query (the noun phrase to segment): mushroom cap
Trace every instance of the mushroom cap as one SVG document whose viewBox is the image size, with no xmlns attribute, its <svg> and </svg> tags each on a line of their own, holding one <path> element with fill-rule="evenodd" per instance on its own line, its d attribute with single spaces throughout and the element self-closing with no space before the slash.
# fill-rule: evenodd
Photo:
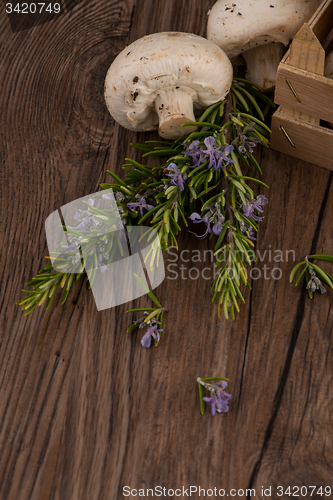
<svg viewBox="0 0 333 500">
<path fill-rule="evenodd" d="M 126 128 L 133 130 L 157 130 L 159 121 L 154 104 L 159 91 L 177 87 L 192 96 L 195 109 L 200 109 L 208 106 L 223 99 L 228 93 L 232 82 L 233 70 L 229 59 L 223 51 L 213 43 L 202 37 L 192 34 L 177 32 L 165 32 L 148 35 L 137 40 L 124 49 L 115 59 L 108 70 L 105 81 L 105 98 L 108 109 L 116 121 Z"/>
<path fill-rule="evenodd" d="M 215 43 L 224 50 L 230 58 L 255 47 L 273 42 L 279 42 L 287 45 L 304 23 L 308 21 L 320 4 L 320 0 L 236 0 L 232 1 L 226 0 L 218 0 L 213 6 L 209 14 L 207 30 L 207 38 Z"/>
</svg>

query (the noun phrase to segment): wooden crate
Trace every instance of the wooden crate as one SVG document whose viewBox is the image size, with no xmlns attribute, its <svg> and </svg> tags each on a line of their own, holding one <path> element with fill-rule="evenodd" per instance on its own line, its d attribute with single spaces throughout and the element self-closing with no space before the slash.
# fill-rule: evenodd
<svg viewBox="0 0 333 500">
<path fill-rule="evenodd" d="M 322 125 L 321 120 L 333 123 L 333 79 L 324 78 L 325 49 L 328 53 L 333 47 L 333 0 L 325 0 L 320 6 L 309 22 L 305 23 L 292 42 L 290 48 L 279 65 L 275 91 L 275 102 L 280 105 L 272 118 L 271 148 L 320 166 L 333 170 L 333 130 Z"/>
</svg>

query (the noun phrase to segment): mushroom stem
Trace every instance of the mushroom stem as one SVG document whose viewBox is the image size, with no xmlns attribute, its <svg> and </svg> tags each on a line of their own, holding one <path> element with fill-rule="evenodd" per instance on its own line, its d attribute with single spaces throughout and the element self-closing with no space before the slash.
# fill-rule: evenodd
<svg viewBox="0 0 333 500">
<path fill-rule="evenodd" d="M 272 90 L 275 85 L 276 79 L 277 69 L 283 55 L 284 45 L 281 43 L 277 42 L 275 43 L 270 43 L 266 45 L 259 46 L 242 53 L 247 66 L 247 79 L 259 85 L 263 90 L 268 91 Z"/>
<path fill-rule="evenodd" d="M 156 111 L 159 117 L 159 135 L 166 139 L 176 139 L 187 135 L 196 130 L 195 126 L 182 127 L 182 124 L 195 121 L 195 118 L 193 110 L 193 100 L 191 95 L 180 88 L 167 88 L 169 89 L 160 90 L 155 100 L 155 105 Z"/>
</svg>

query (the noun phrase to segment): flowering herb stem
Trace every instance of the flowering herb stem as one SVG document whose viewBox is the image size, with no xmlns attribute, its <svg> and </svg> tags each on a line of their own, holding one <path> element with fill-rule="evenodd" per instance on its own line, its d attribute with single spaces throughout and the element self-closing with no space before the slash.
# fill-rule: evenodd
<svg viewBox="0 0 333 500">
<path fill-rule="evenodd" d="M 163 323 L 163 314 L 165 310 L 161 305 L 156 297 L 149 289 L 145 283 L 141 280 L 139 276 L 134 273 L 134 275 L 137 281 L 143 289 L 155 304 L 158 305 L 158 308 L 137 308 L 131 309 L 126 311 L 126 313 L 139 312 L 143 312 L 143 316 L 133 322 L 133 324 L 129 327 L 127 331 L 128 333 L 138 328 L 141 329 L 145 327 L 149 327 L 142 338 L 141 343 L 142 346 L 147 348 L 151 347 L 151 340 L 154 339 L 155 345 L 156 347 L 160 341 L 160 335 L 163 331 L 162 327 Z"/>
<path fill-rule="evenodd" d="M 205 401 L 211 405 L 212 416 L 217 412 L 226 412 L 229 410 L 228 403 L 232 396 L 225 392 L 227 385 L 228 379 L 223 377 L 210 377 L 202 379 L 198 377 L 197 380 L 199 392 L 200 404 L 200 411 L 203 416 L 205 408 L 204 403 Z M 203 388 L 209 391 L 211 397 L 204 397 Z"/>
<path fill-rule="evenodd" d="M 333 277 L 326 271 L 318 265 L 313 263 L 309 259 L 326 261 L 333 262 L 333 256 L 326 254 L 315 254 L 308 256 L 302 261 L 294 266 L 290 274 L 290 283 L 292 283 L 298 270 L 303 266 L 297 279 L 296 278 L 295 286 L 297 286 L 304 274 L 306 281 L 308 294 L 311 299 L 313 298 L 313 293 L 318 290 L 323 294 L 326 290 L 322 282 L 323 282 L 327 285 L 333 290 Z"/>
</svg>

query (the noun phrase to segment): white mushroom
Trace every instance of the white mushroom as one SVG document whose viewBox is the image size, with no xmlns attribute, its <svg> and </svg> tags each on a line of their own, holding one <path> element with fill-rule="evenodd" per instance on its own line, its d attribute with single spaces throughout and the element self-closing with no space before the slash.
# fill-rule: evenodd
<svg viewBox="0 0 333 500">
<path fill-rule="evenodd" d="M 224 50 L 229 57 L 233 57 L 241 53 L 245 60 L 247 67 L 247 78 L 257 84 L 265 90 L 268 90 L 275 86 L 277 68 L 283 54 L 283 46 L 288 44 L 302 26 L 304 22 L 308 21 L 319 5 L 320 0 L 235 0 L 231 2 L 227 0 L 218 0 L 211 9 L 208 20 L 207 37 Z"/>
<path fill-rule="evenodd" d="M 225 98 L 230 89 L 233 73 L 232 65 L 224 52 L 214 44 L 206 39 L 192 34 L 176 32 L 165 32 L 146 36 L 134 42 L 123 50 L 114 60 L 107 73 L 105 81 L 105 98 L 108 109 L 115 120 L 128 129 L 141 131 L 158 129 L 161 136 L 168 139 L 176 139 L 193 131 L 196 127 L 182 127 L 183 123 L 195 121 L 194 110 L 200 110 Z"/>
</svg>

